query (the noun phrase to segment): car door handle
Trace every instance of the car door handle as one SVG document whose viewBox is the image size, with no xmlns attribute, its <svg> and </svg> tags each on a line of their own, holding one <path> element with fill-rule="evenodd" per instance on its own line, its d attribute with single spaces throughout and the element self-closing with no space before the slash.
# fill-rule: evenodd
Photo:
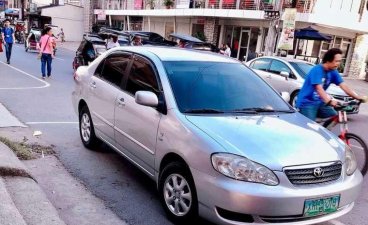
<svg viewBox="0 0 368 225">
<path fill-rule="evenodd" d="M 125 106 L 125 102 L 124 98 L 119 98 L 117 101 L 117 105 L 120 107 Z"/>
<path fill-rule="evenodd" d="M 96 88 L 96 82 L 93 82 L 90 84 L 91 88 Z"/>
</svg>

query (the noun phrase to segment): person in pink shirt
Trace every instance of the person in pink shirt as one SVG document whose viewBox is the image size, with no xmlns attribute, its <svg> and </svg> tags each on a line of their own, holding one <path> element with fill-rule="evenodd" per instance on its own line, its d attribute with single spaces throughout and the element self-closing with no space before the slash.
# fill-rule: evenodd
<svg viewBox="0 0 368 225">
<path fill-rule="evenodd" d="M 54 57 L 53 43 L 52 30 L 50 27 L 46 27 L 42 32 L 42 36 L 40 40 L 40 52 L 39 52 L 41 60 L 41 67 L 42 79 L 45 79 L 46 75 L 46 65 L 47 67 L 47 77 L 50 77 L 51 75 L 52 68 L 51 63 L 52 65 L 52 60 Z"/>
</svg>

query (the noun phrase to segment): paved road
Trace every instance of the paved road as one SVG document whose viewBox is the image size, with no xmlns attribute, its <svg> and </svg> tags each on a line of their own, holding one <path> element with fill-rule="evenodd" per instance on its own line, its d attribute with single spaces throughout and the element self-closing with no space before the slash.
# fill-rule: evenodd
<svg viewBox="0 0 368 225">
<path fill-rule="evenodd" d="M 26 53 L 21 45 L 15 45 L 11 66 L 4 65 L 4 54 L 0 55 L 0 100 L 15 116 L 35 130 L 43 131 L 43 137 L 51 144 L 55 145 L 60 159 L 69 172 L 82 181 L 91 192 L 105 201 L 107 206 L 111 208 L 120 218 L 131 224 L 163 225 L 170 224 L 166 218 L 159 202 L 155 187 L 155 183 L 142 173 L 136 169 L 133 165 L 105 146 L 100 146 L 100 151 L 94 152 L 85 149 L 81 144 L 78 131 L 77 117 L 74 112 L 71 103 L 71 94 L 74 84 L 71 65 L 74 52 L 67 50 L 59 49 L 57 56 L 53 63 L 53 73 L 51 78 L 44 81 L 40 79 L 40 63 L 36 58 L 36 53 Z M 368 183 L 366 178 L 364 191 L 353 212 L 337 220 L 324 224 L 364 224 L 368 217 L 364 210 L 368 207 Z M 350 128 L 363 136 L 368 141 L 368 132 L 363 133 L 367 126 L 368 116 L 368 106 L 363 106 L 361 114 L 352 117 Z M 202 220 L 200 224 L 208 224 Z"/>
</svg>

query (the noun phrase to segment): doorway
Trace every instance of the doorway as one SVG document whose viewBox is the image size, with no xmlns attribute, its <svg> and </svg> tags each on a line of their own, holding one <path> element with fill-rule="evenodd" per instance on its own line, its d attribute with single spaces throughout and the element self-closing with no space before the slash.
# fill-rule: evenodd
<svg viewBox="0 0 368 225">
<path fill-rule="evenodd" d="M 240 61 L 244 61 L 246 60 L 248 56 L 248 52 L 250 40 L 250 30 L 244 31 L 246 30 L 242 30 L 241 33 L 240 38 L 239 49 L 237 57 Z"/>
</svg>

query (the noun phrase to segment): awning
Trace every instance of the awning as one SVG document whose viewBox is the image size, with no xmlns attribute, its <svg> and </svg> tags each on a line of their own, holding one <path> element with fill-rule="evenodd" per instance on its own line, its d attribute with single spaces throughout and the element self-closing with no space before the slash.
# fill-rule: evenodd
<svg viewBox="0 0 368 225">
<path fill-rule="evenodd" d="M 299 39 L 310 40 L 321 40 L 330 41 L 332 38 L 330 36 L 317 32 L 319 31 L 315 29 L 310 26 L 309 27 L 301 29 L 295 32 L 295 38 Z"/>
</svg>

